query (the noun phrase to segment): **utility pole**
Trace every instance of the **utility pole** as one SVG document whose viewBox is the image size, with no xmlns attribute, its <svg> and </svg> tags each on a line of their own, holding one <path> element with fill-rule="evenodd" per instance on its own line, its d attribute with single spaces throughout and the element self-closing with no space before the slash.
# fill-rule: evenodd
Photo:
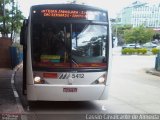
<svg viewBox="0 0 160 120">
<path fill-rule="evenodd" d="M 4 33 L 1 35 L 4 37 L 6 37 L 6 33 L 5 32 L 6 28 L 5 15 L 6 17 L 5 6 L 5 0 L 3 0 L 3 27 Z"/>
</svg>

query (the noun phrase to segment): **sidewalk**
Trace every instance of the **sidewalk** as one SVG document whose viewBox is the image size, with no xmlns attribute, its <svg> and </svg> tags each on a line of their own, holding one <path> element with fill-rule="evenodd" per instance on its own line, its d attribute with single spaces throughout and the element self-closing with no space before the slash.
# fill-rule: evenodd
<svg viewBox="0 0 160 120">
<path fill-rule="evenodd" d="M 158 71 L 153 68 L 151 69 L 146 70 L 146 74 L 147 73 L 158 76 L 160 77 L 160 71 Z"/>
<path fill-rule="evenodd" d="M 13 71 L 12 69 L 6 68 L 0 68 L 0 113 L 15 113 L 17 111 L 17 107 L 16 102 L 13 91 L 11 83 L 11 79 Z"/>
<path fill-rule="evenodd" d="M 0 78 L 11 78 L 11 77 L 13 70 L 9 68 L 0 68 Z"/>
</svg>

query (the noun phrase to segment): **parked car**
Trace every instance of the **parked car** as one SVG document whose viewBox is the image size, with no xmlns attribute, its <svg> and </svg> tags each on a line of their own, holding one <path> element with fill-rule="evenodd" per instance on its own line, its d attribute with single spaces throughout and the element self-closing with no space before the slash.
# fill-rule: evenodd
<svg viewBox="0 0 160 120">
<path fill-rule="evenodd" d="M 153 42 L 148 42 L 144 44 L 141 46 L 144 48 L 152 49 L 150 48 L 156 48 L 157 46 L 158 45 L 151 43 Z"/>
<path fill-rule="evenodd" d="M 153 41 L 151 42 L 154 44 L 158 44 L 159 41 L 156 39 Z"/>
<path fill-rule="evenodd" d="M 137 44 L 131 43 L 133 44 L 124 44 L 126 45 L 122 46 L 122 49 L 127 48 L 140 48 L 142 47 L 138 44 Z"/>
</svg>

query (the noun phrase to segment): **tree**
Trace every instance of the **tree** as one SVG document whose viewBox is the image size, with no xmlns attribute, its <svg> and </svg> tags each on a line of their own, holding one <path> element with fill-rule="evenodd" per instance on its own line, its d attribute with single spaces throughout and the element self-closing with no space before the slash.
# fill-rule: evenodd
<svg viewBox="0 0 160 120">
<path fill-rule="evenodd" d="M 0 0 L 0 25 L 1 23 L 0 27 L 0 31 L 2 35 L 2 37 L 8 37 L 9 34 L 11 34 L 11 40 L 13 37 L 12 38 L 12 33 L 14 34 L 19 32 L 20 31 L 20 27 L 22 24 L 21 20 L 25 19 L 24 18 L 24 16 L 23 16 L 21 11 L 18 9 L 17 5 L 14 4 L 14 0 Z"/>
<path fill-rule="evenodd" d="M 144 26 L 140 26 L 138 27 L 133 28 L 130 30 L 126 30 L 124 33 L 124 38 L 126 43 L 140 43 L 141 44 L 151 41 L 152 38 L 154 33 L 152 29 L 146 28 Z"/>
<path fill-rule="evenodd" d="M 4 8 L 7 8 L 5 7 L 8 3 L 9 5 L 9 0 L 0 0 L 0 25 L 1 23 L 0 27 L 0 31 L 3 37 L 7 36 L 6 35 L 6 33 L 10 32 L 8 31 L 9 29 L 7 25 L 6 27 L 6 23 L 9 19 L 9 14 L 8 16 L 9 10 Z"/>
<path fill-rule="evenodd" d="M 153 37 L 153 39 L 155 39 L 160 40 L 160 33 L 155 33 Z"/>
<path fill-rule="evenodd" d="M 132 25 L 122 25 L 124 26 L 120 25 L 113 25 L 112 29 L 113 35 L 114 37 L 115 35 L 118 39 L 119 44 L 123 44 L 124 40 L 124 33 L 127 29 L 128 30 L 132 29 Z"/>
<path fill-rule="evenodd" d="M 12 10 L 12 15 L 13 13 L 12 18 L 12 22 L 11 20 L 12 24 L 11 29 L 11 34 L 14 34 L 10 37 L 15 38 L 13 36 L 18 33 L 19 33 L 22 25 L 22 20 L 24 19 L 24 15 L 23 17 L 22 13 L 18 8 L 18 7 L 13 5 Z"/>
</svg>

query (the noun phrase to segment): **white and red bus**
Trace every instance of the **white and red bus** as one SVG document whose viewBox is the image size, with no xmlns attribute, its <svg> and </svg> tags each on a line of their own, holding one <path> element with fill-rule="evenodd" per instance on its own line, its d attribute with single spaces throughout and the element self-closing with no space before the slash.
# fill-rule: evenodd
<svg viewBox="0 0 160 120">
<path fill-rule="evenodd" d="M 109 24 L 108 12 L 105 10 L 85 5 L 71 4 L 47 4 L 45 5 L 36 5 L 31 7 L 29 17 L 24 22 L 21 31 L 21 40 L 20 40 L 24 50 L 23 73 L 23 91 L 27 96 L 27 101 L 80 101 L 101 100 L 106 99 L 108 95 L 108 90 L 110 82 L 111 52 L 112 46 L 110 25 Z"/>
</svg>

